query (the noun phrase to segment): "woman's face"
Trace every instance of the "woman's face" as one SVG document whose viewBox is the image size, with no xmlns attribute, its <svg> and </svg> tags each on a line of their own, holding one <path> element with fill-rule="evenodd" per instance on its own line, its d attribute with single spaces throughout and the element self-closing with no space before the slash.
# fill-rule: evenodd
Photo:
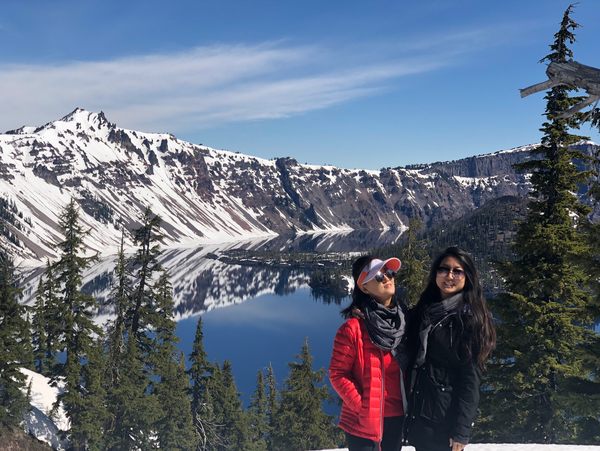
<svg viewBox="0 0 600 451">
<path fill-rule="evenodd" d="M 442 301 L 462 291 L 465 285 L 466 278 L 464 270 L 459 261 L 453 257 L 446 257 L 440 264 L 436 273 L 436 283 L 440 291 Z"/>
<path fill-rule="evenodd" d="M 378 303 L 386 307 L 390 306 L 392 297 L 395 292 L 395 286 L 394 279 L 384 275 L 382 280 L 380 283 L 374 278 L 360 287 L 360 290 L 372 297 Z M 385 268 L 382 269 L 382 274 L 385 274 Z"/>
</svg>

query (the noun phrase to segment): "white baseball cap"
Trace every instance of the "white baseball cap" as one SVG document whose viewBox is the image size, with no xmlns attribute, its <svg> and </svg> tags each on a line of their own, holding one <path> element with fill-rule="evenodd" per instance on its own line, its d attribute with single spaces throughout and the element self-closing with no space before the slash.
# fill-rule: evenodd
<svg viewBox="0 0 600 451">
<path fill-rule="evenodd" d="M 391 258 L 384 261 L 378 259 L 374 259 L 364 268 L 359 277 L 357 284 L 359 287 L 369 282 L 380 272 L 382 268 L 386 268 L 393 271 L 398 271 L 401 266 L 400 260 L 396 258 Z"/>
</svg>

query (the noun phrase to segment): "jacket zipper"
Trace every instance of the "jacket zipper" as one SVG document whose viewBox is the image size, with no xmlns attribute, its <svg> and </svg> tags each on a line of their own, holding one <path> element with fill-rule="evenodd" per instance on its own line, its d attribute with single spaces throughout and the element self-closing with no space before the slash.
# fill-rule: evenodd
<svg viewBox="0 0 600 451">
<path fill-rule="evenodd" d="M 385 385 L 384 387 L 385 373 L 384 356 L 382 348 L 380 349 L 381 357 L 381 365 L 382 375 L 381 379 L 380 414 L 380 420 L 379 441 L 379 445 L 381 448 L 381 443 L 383 436 L 383 429 L 384 407 L 384 397 L 385 391 L 384 392 Z"/>
<path fill-rule="evenodd" d="M 412 421 L 415 417 L 412 412 L 405 412 L 405 417 L 404 434 L 405 436 L 403 441 L 405 445 L 408 445 L 408 441 L 407 439 L 410 428 Z M 409 406 L 413 409 L 408 409 L 410 410 L 414 409 L 416 395 L 415 391 L 422 373 L 422 366 L 418 371 L 418 373 L 415 379 L 415 388 L 412 388 L 409 394 Z M 445 320 L 450 317 L 456 314 L 456 309 L 448 314 L 435 324 L 431 329 L 430 333 L 437 327 Z M 451 341 L 452 346 L 452 333 L 450 337 Z M 417 369 L 416 366 L 413 371 Z"/>
</svg>

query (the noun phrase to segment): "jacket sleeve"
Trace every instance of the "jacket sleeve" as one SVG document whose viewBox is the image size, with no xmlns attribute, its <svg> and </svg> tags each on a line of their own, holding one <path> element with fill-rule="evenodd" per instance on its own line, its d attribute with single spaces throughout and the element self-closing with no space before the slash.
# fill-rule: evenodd
<svg viewBox="0 0 600 451">
<path fill-rule="evenodd" d="M 331 361 L 329 368 L 329 377 L 333 387 L 346 405 L 353 411 L 360 412 L 362 405 L 362 396 L 352 376 L 352 370 L 354 362 L 357 357 L 358 335 L 358 327 L 351 327 L 351 322 L 356 320 L 349 320 L 340 327 L 335 337 Z"/>
<path fill-rule="evenodd" d="M 464 444 L 468 444 L 468 440 L 473 428 L 477 413 L 480 395 L 479 388 L 482 377 L 482 370 L 476 363 L 475 359 L 471 359 L 467 364 L 461 366 L 460 375 L 460 381 L 457 395 L 458 399 L 455 420 L 450 431 L 450 437 L 454 441 Z"/>
</svg>

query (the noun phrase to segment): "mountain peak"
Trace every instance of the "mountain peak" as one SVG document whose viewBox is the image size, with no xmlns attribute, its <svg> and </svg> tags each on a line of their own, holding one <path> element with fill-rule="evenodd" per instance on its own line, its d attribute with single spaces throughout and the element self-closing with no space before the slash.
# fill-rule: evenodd
<svg viewBox="0 0 600 451">
<path fill-rule="evenodd" d="M 106 118 L 104 112 L 97 113 L 91 112 L 81 108 L 76 108 L 72 112 L 62 118 L 58 122 L 75 122 L 83 125 L 88 124 L 98 129 L 105 127 L 110 128 L 114 128 L 115 124 L 110 123 Z"/>
</svg>

